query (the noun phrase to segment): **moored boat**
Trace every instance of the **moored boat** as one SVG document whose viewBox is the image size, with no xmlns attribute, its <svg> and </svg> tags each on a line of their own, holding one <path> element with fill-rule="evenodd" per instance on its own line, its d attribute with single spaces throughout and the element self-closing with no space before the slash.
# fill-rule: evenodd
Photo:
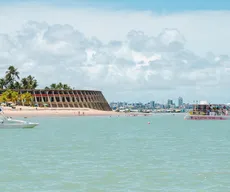
<svg viewBox="0 0 230 192">
<path fill-rule="evenodd" d="M 31 122 L 20 120 L 10 118 L 12 117 L 7 117 L 5 116 L 3 111 L 0 108 L 0 129 L 4 129 L 4 128 L 8 129 L 13 128 L 33 128 L 38 125 L 40 124 L 32 122 Z"/>
<path fill-rule="evenodd" d="M 13 119 L 11 118 L 6 118 L 8 117 L 5 118 L 0 120 L 0 129 L 4 129 L 5 127 L 5 129 L 16 128 L 33 128 L 38 125 L 40 124 L 36 123 L 20 120 Z"/>
<path fill-rule="evenodd" d="M 187 114 L 185 115 L 184 119 L 187 120 L 230 120 L 229 110 L 229 106 L 222 104 L 209 104 L 206 102 L 202 103 L 193 105 L 193 109 Z"/>
</svg>

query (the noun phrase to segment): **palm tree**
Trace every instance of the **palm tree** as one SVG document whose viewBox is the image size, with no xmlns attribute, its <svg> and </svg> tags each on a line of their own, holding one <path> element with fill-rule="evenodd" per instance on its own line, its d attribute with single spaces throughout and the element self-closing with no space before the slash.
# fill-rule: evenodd
<svg viewBox="0 0 230 192">
<path fill-rule="evenodd" d="M 31 105 L 32 103 L 33 95 L 32 97 L 31 93 L 27 92 L 21 95 L 21 99 L 25 104 L 26 105 Z"/>
<path fill-rule="evenodd" d="M 12 95 L 13 91 L 10 89 L 7 90 L 1 95 L 7 98 L 7 101 L 11 102 L 12 100 Z"/>
<path fill-rule="evenodd" d="M 28 77 L 24 78 L 21 79 L 22 87 L 24 89 L 35 89 L 38 85 L 38 84 L 36 79 L 30 75 Z"/>
<path fill-rule="evenodd" d="M 16 104 L 19 98 L 19 93 L 14 91 L 12 91 L 11 96 L 11 101 Z"/>
<path fill-rule="evenodd" d="M 7 88 L 9 87 L 10 88 L 14 88 L 14 85 L 16 81 L 16 79 L 20 79 L 18 69 L 13 66 L 9 66 L 7 72 L 6 70 L 6 75 L 5 77 Z"/>
<path fill-rule="evenodd" d="M 51 87 L 47 87 L 44 89 L 49 89 L 47 88 L 51 89 L 66 90 L 71 90 L 71 87 L 70 86 L 66 84 L 62 84 L 60 81 L 58 84 L 54 83 L 49 86 Z"/>
<path fill-rule="evenodd" d="M 61 87 L 65 90 L 71 90 L 70 86 L 66 85 L 68 84 L 63 84 L 63 87 Z"/>
<path fill-rule="evenodd" d="M 3 103 L 7 102 L 7 97 L 5 95 L 1 95 L 0 98 L 0 102 L 2 103 L 3 101 Z"/>
<path fill-rule="evenodd" d="M 1 96 L 0 101 L 3 102 L 7 102 L 9 99 L 8 95 L 9 97 L 9 91 L 8 90 L 4 92 L 1 94 Z"/>
<path fill-rule="evenodd" d="M 16 91 L 14 91 L 9 89 L 7 90 L 6 91 L 2 93 L 1 97 L 1 101 L 5 102 L 9 101 L 7 102 L 12 102 L 16 104 L 17 100 L 18 102 L 19 97 L 19 93 Z"/>
<path fill-rule="evenodd" d="M 22 84 L 19 82 L 15 82 L 14 87 L 16 89 L 20 90 L 22 88 Z"/>
<path fill-rule="evenodd" d="M 54 83 L 50 85 L 50 88 L 53 89 L 57 89 L 57 84 Z"/>
<path fill-rule="evenodd" d="M 28 89 L 29 85 L 28 84 L 27 78 L 22 78 L 21 81 L 23 90 L 24 89 Z"/>
<path fill-rule="evenodd" d="M 60 81 L 57 85 L 57 89 L 63 89 L 63 85 Z"/>
<path fill-rule="evenodd" d="M 30 88 L 30 89 L 34 89 L 37 88 L 38 84 L 37 80 L 33 77 L 32 77 L 30 74 L 27 78 Z"/>
<path fill-rule="evenodd" d="M 0 89 L 5 89 L 6 87 L 6 82 L 4 78 L 0 78 Z"/>
</svg>

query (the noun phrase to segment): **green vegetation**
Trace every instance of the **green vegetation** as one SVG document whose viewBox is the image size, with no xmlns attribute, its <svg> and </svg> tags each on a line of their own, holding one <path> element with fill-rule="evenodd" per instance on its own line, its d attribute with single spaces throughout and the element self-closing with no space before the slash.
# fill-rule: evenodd
<svg viewBox="0 0 230 192">
<path fill-rule="evenodd" d="M 5 73 L 5 77 L 1 78 L 0 79 L 0 89 L 2 89 L 7 90 L 1 94 L 0 98 L 0 102 L 3 103 L 14 103 L 15 105 L 19 104 L 24 103 L 24 105 L 32 105 L 33 103 L 33 96 L 28 92 L 21 94 L 20 95 L 20 90 L 27 89 L 35 89 L 38 87 L 38 83 L 36 79 L 32 76 L 30 75 L 26 77 L 20 78 L 18 69 L 13 66 L 9 66 L 6 72 Z M 65 84 L 60 83 L 56 84 L 54 83 L 49 86 L 44 88 L 48 90 L 51 89 L 67 90 L 71 90 L 72 89 L 69 85 Z"/>
<path fill-rule="evenodd" d="M 24 102 L 25 105 L 32 105 L 33 97 L 31 94 L 31 93 L 26 92 L 26 93 L 20 95 L 20 99 L 23 103 Z"/>
<path fill-rule="evenodd" d="M 50 87 L 46 87 L 44 88 L 48 90 L 51 89 L 66 90 L 71 90 L 72 88 L 66 84 L 62 84 L 60 81 L 58 84 L 54 83 L 49 86 Z"/>
<path fill-rule="evenodd" d="M 38 84 L 36 79 L 30 75 L 21 79 L 20 78 L 18 69 L 13 66 L 9 66 L 5 74 L 5 77 L 0 79 L 0 89 L 33 89 L 37 88 Z"/>
<path fill-rule="evenodd" d="M 24 105 L 32 105 L 33 97 L 31 94 L 32 93 L 25 92 L 27 93 L 20 94 L 16 91 L 10 90 L 12 89 L 7 89 L 5 92 L 4 91 L 0 97 L 0 102 L 3 103 L 14 103 L 15 105 L 19 103 L 24 103 Z"/>
</svg>

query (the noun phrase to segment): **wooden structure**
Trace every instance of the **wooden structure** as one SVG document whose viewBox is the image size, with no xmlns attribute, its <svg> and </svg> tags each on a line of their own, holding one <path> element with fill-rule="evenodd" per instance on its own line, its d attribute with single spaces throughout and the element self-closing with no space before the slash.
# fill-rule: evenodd
<svg viewBox="0 0 230 192">
<path fill-rule="evenodd" d="M 19 92 L 19 94 L 22 94 L 28 92 L 32 94 L 33 98 L 33 102 L 34 106 L 44 107 L 45 106 L 52 108 L 89 108 L 106 111 L 111 111 L 111 109 L 108 103 L 103 95 L 101 91 L 85 90 L 50 90 L 40 89 L 37 89 L 33 90 L 13 90 Z M 7 90 L 0 90 L 0 95 L 5 91 Z M 24 102 L 19 104 L 24 105 Z"/>
</svg>

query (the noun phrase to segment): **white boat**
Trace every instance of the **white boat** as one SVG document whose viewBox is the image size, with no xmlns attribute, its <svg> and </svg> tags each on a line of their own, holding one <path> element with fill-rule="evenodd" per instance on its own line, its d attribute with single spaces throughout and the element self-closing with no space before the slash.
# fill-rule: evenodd
<svg viewBox="0 0 230 192">
<path fill-rule="evenodd" d="M 0 117 L 0 129 L 2 129 L 7 128 L 5 129 L 14 128 L 33 128 L 38 125 L 40 124 L 36 123 L 20 120 L 14 119 L 13 119 L 9 117 L 7 117 L 2 113 L 4 112 L 1 112 Z"/>
</svg>

